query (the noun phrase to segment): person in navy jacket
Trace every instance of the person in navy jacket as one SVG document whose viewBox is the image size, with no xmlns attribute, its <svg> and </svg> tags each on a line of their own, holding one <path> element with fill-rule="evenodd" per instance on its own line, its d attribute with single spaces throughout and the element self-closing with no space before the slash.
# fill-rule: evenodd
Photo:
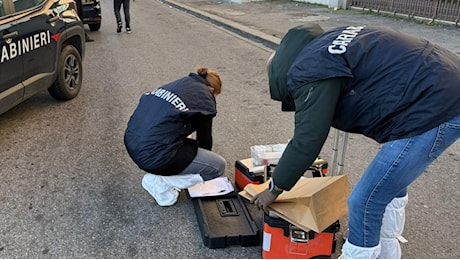
<svg viewBox="0 0 460 260">
<path fill-rule="evenodd" d="M 349 235 L 342 249 L 342 258 L 401 258 L 401 251 L 397 238 L 403 233 L 406 205 L 408 200 L 407 187 L 423 173 L 428 166 L 460 137 L 460 56 L 426 40 L 402 33 L 387 27 L 361 26 L 340 27 L 324 32 L 317 24 L 307 24 L 290 29 L 283 38 L 277 50 L 269 59 L 267 66 L 271 98 L 282 102 L 282 110 L 295 112 L 295 131 L 272 176 L 270 187 L 251 201 L 260 208 L 267 212 L 269 206 L 283 190 L 290 190 L 318 156 L 327 137 L 331 126 L 342 131 L 363 134 L 383 145 L 352 191 L 348 199 L 348 221 Z"/>
<path fill-rule="evenodd" d="M 212 129 L 212 122 L 217 113 L 215 96 L 221 93 L 222 85 L 221 79 L 217 72 L 204 67 L 199 67 L 195 73 L 191 73 L 187 76 L 143 94 L 136 109 L 130 118 L 124 136 L 124 142 L 129 155 L 140 168 L 147 172 L 142 179 L 142 187 L 149 192 L 160 206 L 169 206 L 175 204 L 178 198 L 180 189 L 188 188 L 198 183 L 218 177 L 224 173 L 226 164 L 225 159 L 211 151 L 213 146 Z M 197 134 L 195 139 L 189 138 L 192 133 Z"/>
</svg>

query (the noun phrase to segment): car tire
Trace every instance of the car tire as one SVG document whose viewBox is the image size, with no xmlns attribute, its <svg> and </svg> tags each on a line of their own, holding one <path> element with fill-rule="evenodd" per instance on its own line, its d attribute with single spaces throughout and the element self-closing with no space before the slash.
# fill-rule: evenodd
<svg viewBox="0 0 460 260">
<path fill-rule="evenodd" d="M 101 25 L 101 23 L 98 23 L 94 24 L 88 24 L 89 27 L 91 31 L 98 31 L 100 29 Z"/>
<path fill-rule="evenodd" d="M 61 100 L 69 100 L 75 98 L 78 94 L 81 88 L 82 82 L 82 75 L 83 71 L 81 55 L 80 54 L 75 47 L 71 45 L 68 45 L 63 48 L 59 57 L 58 63 L 57 74 L 57 78 L 55 82 L 48 90 L 51 96 L 56 99 Z"/>
</svg>

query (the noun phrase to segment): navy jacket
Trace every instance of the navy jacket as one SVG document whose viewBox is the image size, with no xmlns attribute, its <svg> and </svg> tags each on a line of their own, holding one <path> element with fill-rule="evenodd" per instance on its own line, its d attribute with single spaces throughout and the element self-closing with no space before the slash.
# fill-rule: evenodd
<svg viewBox="0 0 460 260">
<path fill-rule="evenodd" d="M 387 27 L 363 27 L 345 27 L 334 29 L 323 34 L 311 42 L 301 51 L 288 72 L 288 89 L 293 93 L 306 84 L 323 79 L 338 77 L 348 77 L 337 106 L 332 126 L 343 131 L 363 134 L 381 143 L 397 139 L 418 135 L 460 114 L 460 57 L 453 53 L 426 40 L 398 32 Z"/>
<path fill-rule="evenodd" d="M 274 172 L 273 179 L 276 185 L 286 190 L 290 190 L 317 157 L 326 139 L 331 126 L 349 132 L 364 134 L 381 143 L 397 139 L 416 136 L 460 114 L 460 59 L 457 55 L 427 41 L 397 32 L 389 28 L 379 27 L 342 27 L 320 34 L 312 40 L 308 40 L 312 34 L 316 35 L 320 31 L 315 27 L 311 25 L 292 28 L 282 40 L 268 71 L 271 98 L 283 102 L 283 107 L 295 112 L 295 131 Z"/>
<path fill-rule="evenodd" d="M 206 118 L 210 120 L 217 114 L 215 97 L 209 88 L 207 81 L 196 73 L 190 73 L 188 76 L 165 85 L 151 92 L 146 93 L 141 96 L 139 103 L 128 123 L 124 139 L 129 155 L 140 168 L 152 173 L 167 175 L 177 174 L 191 162 L 196 155 L 198 145 L 192 140 L 186 137 L 194 132 L 199 124 L 196 124 Z M 178 169 L 175 157 L 178 151 L 182 151 Z"/>
</svg>

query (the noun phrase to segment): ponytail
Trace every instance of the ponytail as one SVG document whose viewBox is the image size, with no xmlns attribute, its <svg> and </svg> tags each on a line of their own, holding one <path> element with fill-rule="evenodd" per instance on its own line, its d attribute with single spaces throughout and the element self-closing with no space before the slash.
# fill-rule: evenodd
<svg viewBox="0 0 460 260">
<path fill-rule="evenodd" d="M 198 75 L 199 75 L 205 79 L 214 90 L 214 94 L 217 95 L 221 93 L 222 85 L 222 83 L 220 77 L 217 72 L 209 69 L 205 67 L 198 67 L 196 71 Z"/>
</svg>

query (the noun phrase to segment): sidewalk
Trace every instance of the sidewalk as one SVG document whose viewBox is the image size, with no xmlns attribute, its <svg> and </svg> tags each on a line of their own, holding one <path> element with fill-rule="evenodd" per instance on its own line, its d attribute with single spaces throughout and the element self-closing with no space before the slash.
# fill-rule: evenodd
<svg viewBox="0 0 460 260">
<path fill-rule="evenodd" d="M 366 25 L 383 25 L 392 27 L 403 32 L 422 37 L 447 48 L 460 55 L 460 29 L 453 26 L 430 26 L 406 20 L 366 13 L 361 10 L 335 10 L 325 7 L 287 0 L 258 1 L 243 3 L 232 3 L 227 1 L 211 0 L 163 0 L 162 2 L 229 30 L 242 36 L 258 42 L 271 49 L 276 49 L 281 39 L 289 29 L 303 23 L 310 22 L 317 23 L 325 30 L 341 26 Z"/>
</svg>

